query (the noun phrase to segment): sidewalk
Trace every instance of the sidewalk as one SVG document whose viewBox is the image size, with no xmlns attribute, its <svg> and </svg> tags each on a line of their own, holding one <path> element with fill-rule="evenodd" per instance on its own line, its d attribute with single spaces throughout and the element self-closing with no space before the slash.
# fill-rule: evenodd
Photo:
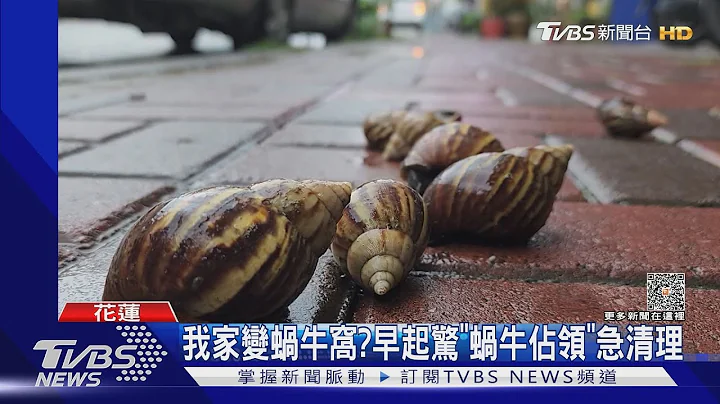
<svg viewBox="0 0 720 404">
<path fill-rule="evenodd" d="M 124 232 L 139 215 L 158 201 L 191 189 L 217 184 L 247 184 L 276 177 L 349 181 L 356 186 L 376 178 L 400 179 L 398 165 L 384 162 L 375 153 L 367 152 L 360 124 L 369 112 L 404 108 L 413 103 L 422 109 L 459 109 L 466 121 L 494 132 L 506 148 L 556 142 L 572 143 L 576 150 L 551 218 L 527 248 L 492 248 L 462 245 L 428 249 L 418 267 L 401 287 L 383 299 L 357 293 L 348 280 L 340 277 L 330 254 L 324 255 L 308 288 L 290 308 L 289 322 L 565 322 L 604 321 L 605 311 L 646 311 L 646 272 L 685 272 L 686 280 L 685 352 L 720 353 L 720 156 L 720 120 L 707 112 L 720 103 L 720 59 L 655 48 L 644 50 L 634 46 L 529 45 L 515 42 L 488 42 L 440 36 L 423 40 L 424 57 L 415 59 L 411 41 L 344 45 L 318 53 L 291 53 L 210 69 L 131 79 L 115 79 L 60 87 L 60 106 L 70 112 L 59 120 L 60 310 L 65 302 L 99 300 L 109 262 Z M 644 105 L 659 108 L 670 116 L 671 125 L 647 141 L 632 142 L 609 139 L 592 109 L 602 98 L 627 94 Z"/>
</svg>

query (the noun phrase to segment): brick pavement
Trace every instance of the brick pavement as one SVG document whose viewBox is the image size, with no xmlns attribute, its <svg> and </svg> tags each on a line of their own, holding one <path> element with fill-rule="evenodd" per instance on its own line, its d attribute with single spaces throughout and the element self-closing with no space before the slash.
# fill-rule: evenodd
<svg viewBox="0 0 720 404">
<path fill-rule="evenodd" d="M 399 178 L 398 166 L 365 149 L 360 124 L 367 113 L 392 108 L 453 108 L 461 111 L 469 122 L 493 131 L 507 148 L 565 141 L 577 148 L 550 220 L 525 248 L 501 248 L 459 244 L 429 248 L 407 281 L 383 299 L 361 294 L 338 271 L 329 253 L 322 258 L 312 282 L 288 310 L 288 321 L 427 322 L 439 321 L 546 322 L 602 321 L 604 310 L 644 310 L 645 272 L 685 272 L 687 279 L 686 351 L 720 353 L 720 323 L 714 320 L 720 304 L 720 120 L 707 112 L 720 103 L 720 60 L 701 55 L 651 48 L 596 46 L 534 46 L 517 42 L 482 42 L 468 39 L 431 37 L 423 40 L 424 58 L 412 58 L 412 42 L 365 43 L 332 47 L 320 53 L 293 53 L 205 70 L 154 75 L 151 79 L 116 79 L 75 84 L 61 92 L 59 158 L 60 218 L 59 275 L 60 309 L 66 301 L 99 300 L 109 262 L 124 230 L 154 202 L 187 190 L 215 184 L 245 184 L 277 177 L 350 181 L 355 185 L 377 178 Z M 607 137 L 592 108 L 602 97 L 625 95 L 666 112 L 672 120 L 668 128 L 643 141 L 621 141 Z"/>
</svg>

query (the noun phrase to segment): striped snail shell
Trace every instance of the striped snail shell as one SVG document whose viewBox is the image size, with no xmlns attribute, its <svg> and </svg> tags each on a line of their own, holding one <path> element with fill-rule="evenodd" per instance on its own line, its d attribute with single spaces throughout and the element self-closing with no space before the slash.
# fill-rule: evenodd
<svg viewBox="0 0 720 404">
<path fill-rule="evenodd" d="M 103 301 L 156 300 L 170 301 L 179 318 L 215 322 L 242 322 L 258 320 L 282 311 L 297 298 L 312 277 L 319 257 L 327 250 L 334 234 L 335 225 L 351 193 L 351 184 L 340 182 L 272 180 L 249 187 L 213 187 L 190 192 L 156 205 L 137 222 L 125 236 L 114 256 L 106 279 Z"/>
<path fill-rule="evenodd" d="M 572 156 L 574 149 L 572 145 L 567 144 L 558 146 L 539 145 L 532 147 L 521 147 L 508 149 L 505 153 L 527 158 L 530 162 L 538 167 L 543 175 L 548 176 L 550 191 L 553 195 L 557 195 L 563 183 L 568 166 L 569 161 Z"/>
<path fill-rule="evenodd" d="M 550 189 L 549 178 L 526 158 L 503 152 L 504 153 L 485 153 L 468 157 L 455 163 L 438 175 L 428 187 L 423 197 L 427 205 L 431 231 L 431 242 L 437 243 L 449 238 L 460 237 L 483 242 L 505 244 L 517 244 L 526 243 L 545 223 L 551 212 L 555 198 Z"/>
<path fill-rule="evenodd" d="M 350 275 L 354 281 L 365 289 L 382 296 L 405 279 L 427 246 L 428 235 L 427 211 L 421 196 L 415 191 L 403 183 L 391 180 L 376 180 L 365 184 L 353 191 L 349 203 L 346 207 L 337 225 L 336 233 L 331 245 L 331 249 L 336 261 L 345 273 Z"/>
<path fill-rule="evenodd" d="M 460 114 L 454 111 L 444 111 L 427 112 L 413 111 L 407 113 L 397 124 L 394 132 L 389 139 L 382 155 L 386 160 L 399 161 L 405 158 L 413 145 L 425 134 L 436 127 L 444 124 L 461 121 L 462 118 Z"/>
<path fill-rule="evenodd" d="M 416 142 L 401 165 L 401 177 L 409 183 L 407 184 L 422 195 L 429 184 L 440 172 L 452 164 L 466 157 L 486 152 L 500 152 L 504 150 L 502 144 L 490 133 L 472 125 L 457 122 L 436 127 Z"/>
<path fill-rule="evenodd" d="M 666 125 L 668 121 L 667 117 L 658 111 L 646 108 L 624 97 L 616 97 L 603 101 L 597 108 L 598 116 L 610 135 L 615 137 L 636 138 L 642 137 L 656 128 Z"/>
<path fill-rule="evenodd" d="M 394 132 L 396 124 L 404 117 L 407 112 L 402 110 L 370 114 L 365 120 L 363 124 L 363 131 L 367 140 L 368 148 L 372 150 L 383 151 L 390 137 Z"/>
</svg>

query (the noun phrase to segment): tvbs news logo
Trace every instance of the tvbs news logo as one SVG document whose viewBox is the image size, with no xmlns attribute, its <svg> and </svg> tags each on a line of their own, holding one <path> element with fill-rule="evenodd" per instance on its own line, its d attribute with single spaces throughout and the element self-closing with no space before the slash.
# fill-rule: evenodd
<svg viewBox="0 0 720 404">
<path fill-rule="evenodd" d="M 35 386 L 42 387 L 98 387 L 103 380 L 113 380 L 122 383 L 145 382 L 168 353 L 159 342 L 145 326 L 131 326 L 127 325 L 115 327 L 127 343 L 114 348 L 108 345 L 88 345 L 84 347 L 79 346 L 77 340 L 41 340 L 36 343 L 33 350 L 45 352 L 41 365 L 44 370 L 38 373 Z"/>
<path fill-rule="evenodd" d="M 546 41 L 560 41 L 564 36 L 567 41 L 592 41 L 595 37 L 595 25 L 587 25 L 583 27 L 576 25 L 567 25 L 564 29 L 560 30 L 561 22 L 539 22 L 536 29 L 542 29 L 541 40 Z"/>
</svg>

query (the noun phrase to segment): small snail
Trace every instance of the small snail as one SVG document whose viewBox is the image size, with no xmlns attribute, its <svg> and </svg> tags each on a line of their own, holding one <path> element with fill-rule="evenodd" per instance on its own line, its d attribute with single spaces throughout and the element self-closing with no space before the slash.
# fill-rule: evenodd
<svg viewBox="0 0 720 404">
<path fill-rule="evenodd" d="M 504 150 L 503 146 L 492 134 L 472 125 L 461 123 L 451 123 L 434 128 L 424 136 L 414 145 L 401 165 L 401 177 L 406 180 L 410 186 L 422 195 L 429 184 L 440 172 L 452 164 L 466 157 L 486 152 L 500 152 Z"/>
<path fill-rule="evenodd" d="M 715 106 L 709 110 L 709 115 L 712 117 L 720 119 L 720 106 Z"/>
<path fill-rule="evenodd" d="M 123 239 L 113 258 L 106 281 L 103 297 L 105 301 L 144 300 L 169 300 L 179 318 L 215 322 L 244 322 L 263 319 L 284 309 L 297 298 L 312 277 L 319 258 L 327 249 L 333 237 L 336 223 L 350 197 L 351 184 L 342 182 L 271 180 L 248 187 L 212 187 L 184 194 L 155 206 L 134 225 Z"/>
<path fill-rule="evenodd" d="M 540 171 L 545 175 L 547 175 L 550 187 L 550 191 L 554 196 L 558 193 L 563 183 L 568 166 L 569 161 L 572 156 L 574 149 L 572 145 L 566 144 L 567 145 L 555 146 L 542 145 L 531 147 L 520 147 L 509 149 L 504 152 L 526 158 L 533 164 L 539 167 Z"/>
<path fill-rule="evenodd" d="M 611 136 L 630 138 L 639 138 L 650 132 L 655 128 L 663 126 L 667 124 L 668 120 L 666 116 L 658 111 L 645 108 L 624 97 L 617 97 L 603 101 L 597 108 L 599 118 Z"/>
<path fill-rule="evenodd" d="M 465 237 L 484 242 L 506 244 L 517 244 L 526 243 L 545 223 L 551 212 L 555 197 L 550 185 L 549 176 L 527 158 L 503 151 L 502 153 L 485 153 L 468 157 L 453 164 L 437 176 L 428 187 L 423 197 L 427 205 L 431 231 L 431 242 L 436 243 L 450 237 Z"/>
<path fill-rule="evenodd" d="M 368 148 L 372 150 L 383 151 L 390 137 L 393 133 L 397 122 L 403 118 L 407 112 L 403 110 L 397 110 L 399 111 L 394 111 L 370 114 L 365 120 L 363 124 L 363 131 L 368 143 Z"/>
<path fill-rule="evenodd" d="M 428 112 L 410 111 L 400 120 L 396 124 L 395 131 L 389 139 L 382 155 L 386 160 L 399 161 L 405 158 L 413 145 L 426 133 L 436 127 L 444 124 L 461 121 L 461 115 L 454 111 L 442 111 Z"/>
<path fill-rule="evenodd" d="M 391 180 L 376 180 L 363 185 L 352 192 L 349 204 L 345 208 L 336 228 L 336 233 L 331 245 L 331 249 L 335 259 L 344 272 L 350 275 L 354 281 L 365 289 L 380 295 L 385 294 L 405 279 L 427 246 L 428 236 L 427 210 L 421 196 L 415 191 L 403 183 Z"/>
</svg>

